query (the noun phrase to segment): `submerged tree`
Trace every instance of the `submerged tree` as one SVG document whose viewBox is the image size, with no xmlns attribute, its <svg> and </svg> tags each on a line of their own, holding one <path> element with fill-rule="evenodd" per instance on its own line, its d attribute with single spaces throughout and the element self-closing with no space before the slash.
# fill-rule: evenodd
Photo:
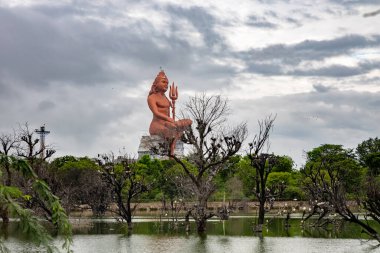
<svg viewBox="0 0 380 253">
<path fill-rule="evenodd" d="M 49 164 L 50 181 L 52 182 L 53 190 L 60 198 L 62 203 L 68 212 L 75 207 L 75 208 L 82 207 L 83 204 L 89 205 L 94 215 L 103 215 L 106 211 L 112 201 L 110 188 L 103 179 L 101 173 L 99 173 L 99 167 L 97 163 L 88 157 L 81 157 L 66 156 L 57 158 Z"/>
<path fill-rule="evenodd" d="M 366 212 L 366 215 L 370 217 L 380 225 L 380 139 L 376 138 L 371 138 L 359 144 L 356 150 L 360 163 L 367 168 L 367 173 L 365 177 L 364 184 L 364 197 L 362 201 L 362 204 Z"/>
<path fill-rule="evenodd" d="M 259 128 L 259 133 L 254 136 L 253 141 L 249 144 L 249 148 L 248 157 L 250 161 L 250 165 L 255 171 L 255 195 L 259 202 L 259 210 L 258 225 L 255 229 L 258 231 L 262 231 L 262 224 L 264 223 L 265 211 L 265 204 L 270 196 L 270 192 L 266 185 L 269 175 L 276 164 L 278 159 L 274 154 L 263 153 L 263 150 L 267 144 L 268 145 L 270 133 L 274 125 L 275 117 L 270 116 L 258 122 Z"/>
<path fill-rule="evenodd" d="M 345 149 L 340 145 L 325 144 L 307 153 L 307 161 L 305 166 L 301 171 L 304 177 L 303 184 L 315 206 L 315 212 L 319 206 L 322 211 L 319 221 L 333 211 L 340 215 L 345 220 L 360 225 L 368 235 L 380 242 L 380 238 L 379 233 L 369 224 L 367 220 L 361 220 L 351 209 L 348 204 L 348 196 L 355 197 L 359 204 L 362 197 L 362 182 L 364 173 L 362 168 L 356 160 L 352 150 Z"/>
<path fill-rule="evenodd" d="M 132 216 L 137 206 L 136 202 L 133 206 L 132 200 L 133 201 L 137 202 L 140 195 L 150 189 L 155 181 L 156 176 L 154 171 L 150 171 L 148 167 L 144 165 L 134 161 L 128 157 L 122 156 L 115 158 L 113 154 L 99 155 L 98 161 L 100 168 L 100 172 L 103 176 L 107 184 L 111 187 L 118 209 L 118 214 L 122 221 L 126 221 L 129 229 L 132 229 Z"/>
<path fill-rule="evenodd" d="M 227 164 L 230 158 L 234 156 L 240 149 L 243 141 L 246 137 L 247 130 L 245 122 L 235 127 L 229 128 L 224 126 L 227 120 L 227 116 L 229 111 L 227 100 L 222 99 L 221 96 L 208 96 L 202 95 L 193 97 L 185 104 L 185 117 L 190 118 L 193 122 L 192 126 L 185 131 L 182 140 L 185 144 L 189 144 L 191 148 L 190 153 L 184 160 L 174 154 L 172 157 L 181 166 L 191 182 L 191 187 L 197 201 L 196 205 L 188 210 L 186 217 L 192 217 L 195 221 L 199 232 L 205 231 L 207 220 L 215 215 L 224 216 L 227 214 L 216 213 L 207 210 L 207 202 L 216 189 L 214 179 L 218 173 L 228 168 Z"/>
</svg>

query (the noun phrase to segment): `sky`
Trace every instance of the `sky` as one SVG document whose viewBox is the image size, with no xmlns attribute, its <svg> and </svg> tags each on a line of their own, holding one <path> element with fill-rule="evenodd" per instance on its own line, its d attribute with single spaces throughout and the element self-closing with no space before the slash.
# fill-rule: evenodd
<svg viewBox="0 0 380 253">
<path fill-rule="evenodd" d="M 231 109 L 228 124 L 232 126 L 243 122 L 247 123 L 249 134 L 240 154 L 247 152 L 247 144 L 258 131 L 258 121 L 270 115 L 277 115 L 271 135 L 269 152 L 292 157 L 298 167 L 305 163 L 305 153 L 322 144 L 340 144 L 347 148 L 354 148 L 363 140 L 380 136 L 380 4 L 379 0 L 297 0 L 181 1 L 177 0 L 147 1 L 129 1 L 123 0 L 97 1 L 63 0 L 59 1 L 39 0 L 0 0 L 0 133 L 11 133 L 27 121 L 32 130 L 44 124 L 51 132 L 45 141 L 57 150 L 55 157 L 67 155 L 96 157 L 98 153 L 121 152 L 136 156 L 141 136 L 147 135 L 152 116 L 146 101 L 151 85 L 161 66 L 171 82 L 175 82 L 179 90 L 178 111 L 190 96 L 204 92 L 210 95 L 220 94 L 228 100 Z"/>
</svg>

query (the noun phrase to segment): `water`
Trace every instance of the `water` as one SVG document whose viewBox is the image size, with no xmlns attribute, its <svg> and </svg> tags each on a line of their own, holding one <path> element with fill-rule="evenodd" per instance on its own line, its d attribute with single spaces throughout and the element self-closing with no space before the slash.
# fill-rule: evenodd
<svg viewBox="0 0 380 253">
<path fill-rule="evenodd" d="M 378 244 L 374 240 L 368 241 L 361 232 L 361 228 L 353 224 L 342 223 L 338 226 L 329 226 L 327 230 L 313 228 L 309 226 L 301 227 L 299 218 L 291 220 L 289 229 L 284 229 L 284 219 L 269 219 L 261 238 L 252 231 L 253 218 L 233 218 L 226 222 L 212 221 L 208 223 L 207 234 L 198 235 L 193 224 L 191 233 L 186 233 L 181 223 L 176 227 L 170 222 L 161 223 L 150 219 L 136 219 L 133 233 L 128 235 L 128 230 L 122 225 L 111 220 L 89 220 L 73 221 L 74 243 L 72 248 L 74 252 L 87 253 L 113 252 L 118 253 L 136 253 L 167 252 L 194 253 L 198 252 L 211 253 L 243 253 L 247 252 L 254 253 L 269 253 L 273 252 L 284 253 L 309 253 L 332 252 L 337 253 L 380 252 L 380 248 L 374 247 Z M 38 252 L 33 245 L 23 238 L 22 233 L 18 228 L 17 223 L 12 223 L 8 229 L 9 233 L 6 242 L 7 247 L 13 252 Z M 62 242 L 56 239 L 55 243 L 59 246 Z"/>
</svg>

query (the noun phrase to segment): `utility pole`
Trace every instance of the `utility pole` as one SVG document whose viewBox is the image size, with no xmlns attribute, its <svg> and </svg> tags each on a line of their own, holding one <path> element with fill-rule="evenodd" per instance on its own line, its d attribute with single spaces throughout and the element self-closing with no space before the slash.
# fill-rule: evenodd
<svg viewBox="0 0 380 253">
<path fill-rule="evenodd" d="M 40 159 L 43 159 L 44 158 L 45 144 L 45 136 L 49 134 L 50 132 L 51 131 L 46 131 L 45 129 L 45 125 L 44 125 L 39 128 L 41 129 L 35 129 L 35 132 L 39 134 L 40 136 L 40 151 L 41 151 L 40 155 Z"/>
</svg>

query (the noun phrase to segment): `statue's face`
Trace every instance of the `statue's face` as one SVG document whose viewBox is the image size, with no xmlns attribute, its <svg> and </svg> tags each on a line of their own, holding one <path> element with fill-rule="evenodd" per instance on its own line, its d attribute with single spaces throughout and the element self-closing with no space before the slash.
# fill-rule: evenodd
<svg viewBox="0 0 380 253">
<path fill-rule="evenodd" d="M 156 84 L 157 90 L 162 92 L 166 92 L 168 88 L 168 79 L 166 78 L 159 78 Z"/>
</svg>

